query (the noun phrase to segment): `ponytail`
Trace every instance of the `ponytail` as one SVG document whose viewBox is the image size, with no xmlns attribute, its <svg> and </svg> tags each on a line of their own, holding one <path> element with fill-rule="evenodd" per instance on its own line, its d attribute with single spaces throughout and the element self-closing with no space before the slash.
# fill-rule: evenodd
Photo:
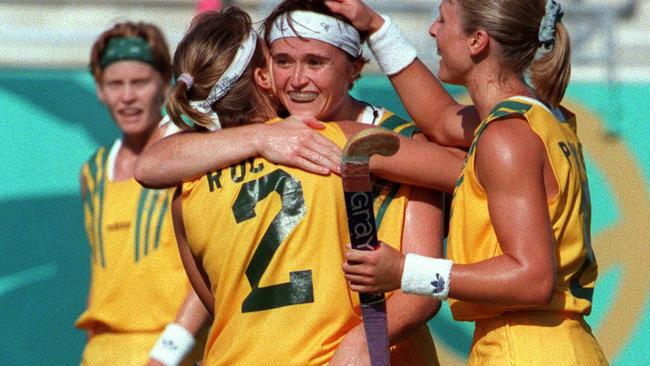
<svg viewBox="0 0 650 366">
<path fill-rule="evenodd" d="M 178 127 L 182 129 L 187 129 L 199 126 L 208 129 L 213 125 L 212 121 L 208 115 L 200 112 L 190 106 L 190 103 L 187 96 L 189 88 L 185 81 L 178 79 L 172 89 L 166 104 L 166 112 L 173 123 Z"/>
<path fill-rule="evenodd" d="M 255 83 L 254 76 L 255 70 L 266 67 L 266 60 L 263 42 L 253 34 L 252 22 L 248 14 L 239 8 L 232 6 L 221 12 L 204 12 L 194 18 L 188 30 L 177 47 L 173 59 L 173 72 L 177 79 L 168 99 L 166 107 L 167 114 L 174 124 L 183 129 L 192 128 L 203 128 L 211 130 L 265 121 L 271 108 L 269 98 L 261 93 Z M 229 75 L 223 83 L 227 86 L 227 91 L 217 101 L 213 101 L 206 105 L 210 93 L 230 66 L 240 48 L 245 42 L 253 42 L 248 49 L 251 53 L 245 66 L 239 75 Z"/>
<path fill-rule="evenodd" d="M 531 80 L 534 88 L 538 96 L 545 102 L 554 107 L 558 106 L 562 100 L 569 82 L 571 71 L 571 62 L 570 41 L 568 33 L 562 23 L 558 22 L 555 25 L 555 41 L 550 50 L 542 54 L 540 58 L 532 62 L 530 69 Z M 542 48 L 539 52 L 545 52 Z"/>
</svg>

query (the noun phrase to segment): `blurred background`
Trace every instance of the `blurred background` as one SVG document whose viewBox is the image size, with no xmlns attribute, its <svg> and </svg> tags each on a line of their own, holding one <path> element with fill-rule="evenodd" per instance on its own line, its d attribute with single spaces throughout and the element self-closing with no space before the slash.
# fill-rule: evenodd
<svg viewBox="0 0 650 366">
<path fill-rule="evenodd" d="M 0 134 L 0 328 L 0 365 L 77 365 L 86 336 L 72 326 L 84 307 L 89 278 L 89 253 L 83 230 L 82 208 L 77 190 L 80 166 L 99 145 L 111 143 L 118 135 L 108 113 L 96 99 L 94 83 L 87 69 L 90 47 L 98 35 L 119 20 L 150 21 L 162 28 L 173 50 L 196 12 L 214 6 L 233 4 L 248 10 L 254 20 L 260 21 L 278 1 L 247 0 L 231 1 L 161 0 L 66 1 L 62 0 L 2 0 L 0 8 L 0 78 L 0 125 L 4 133 Z M 579 132 L 587 158 L 593 207 L 593 241 L 600 269 L 592 313 L 587 319 L 613 365 L 650 365 L 650 250 L 650 122 L 646 109 L 650 96 L 650 0 L 564 0 L 565 20 L 573 41 L 573 77 L 564 102 L 578 114 Z M 437 0 L 371 0 L 366 1 L 381 12 L 389 14 L 418 49 L 420 57 L 435 71 L 437 67 L 435 47 L 426 30 L 437 14 Z M 445 305 L 438 316 L 429 323 L 443 365 L 463 365 L 471 341 L 471 324 L 453 322 Z M 389 83 L 372 60 L 352 93 L 359 98 L 385 106 L 408 117 Z M 461 89 L 449 88 L 460 100 L 467 100 Z"/>
</svg>

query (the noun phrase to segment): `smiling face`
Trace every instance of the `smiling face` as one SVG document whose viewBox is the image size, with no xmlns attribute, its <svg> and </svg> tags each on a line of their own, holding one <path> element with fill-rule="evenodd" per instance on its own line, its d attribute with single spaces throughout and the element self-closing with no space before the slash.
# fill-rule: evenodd
<svg viewBox="0 0 650 366">
<path fill-rule="evenodd" d="M 445 82 L 455 84 L 463 84 L 465 76 L 472 62 L 468 47 L 469 43 L 469 36 L 464 33 L 460 15 L 460 7 L 457 1 L 442 0 L 439 10 L 439 15 L 430 28 L 429 32 L 435 39 L 439 57 L 440 55 L 438 77 Z"/>
<path fill-rule="evenodd" d="M 127 136 L 136 136 L 148 133 L 156 129 L 161 118 L 160 109 L 164 100 L 165 90 L 167 84 L 163 82 L 161 74 L 149 65 L 138 61 L 120 61 L 110 65 L 103 71 L 101 80 L 97 85 L 97 89 L 100 100 L 107 106 L 118 128 Z"/>
<path fill-rule="evenodd" d="M 270 45 L 271 57 L 271 67 L 275 93 L 282 104 L 286 107 L 290 114 L 297 115 L 308 115 L 324 121 L 339 119 L 356 119 L 356 116 L 340 116 L 342 111 L 349 109 L 346 105 L 354 101 L 348 93 L 350 86 L 360 73 L 361 67 L 352 62 L 345 52 L 327 43 L 317 40 L 291 37 L 276 40 Z"/>
</svg>

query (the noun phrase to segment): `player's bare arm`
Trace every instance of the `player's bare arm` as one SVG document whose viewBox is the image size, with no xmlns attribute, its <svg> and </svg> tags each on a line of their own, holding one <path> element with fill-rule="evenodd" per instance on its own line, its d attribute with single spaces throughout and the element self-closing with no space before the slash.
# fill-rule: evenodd
<svg viewBox="0 0 650 366">
<path fill-rule="evenodd" d="M 226 167 L 251 157 L 262 156 L 273 162 L 296 167 L 318 174 L 327 174 L 331 171 L 337 172 L 340 150 L 337 146 L 314 130 L 314 128 L 321 128 L 320 123 L 306 118 L 301 121 L 294 118 L 289 118 L 284 121 L 268 125 L 255 124 L 209 132 L 185 131 L 167 137 L 157 142 L 147 149 L 138 160 L 135 170 L 135 177 L 144 186 L 152 188 L 164 188 L 171 187 L 218 169 Z"/>
<path fill-rule="evenodd" d="M 370 169 L 373 175 L 395 182 L 433 189 L 445 192 L 452 192 L 463 165 L 465 154 L 464 150 L 444 146 L 434 143 L 428 142 L 422 134 L 415 134 L 412 139 L 400 135 L 400 149 L 393 155 L 389 157 L 373 155 L 370 160 Z M 378 128 L 350 121 L 338 122 L 347 134 L 353 134 L 366 128 Z"/>
<path fill-rule="evenodd" d="M 555 279 L 555 249 L 550 220 L 547 209 L 547 202 L 557 190 L 556 183 L 544 176 L 548 162 L 543 143 L 524 120 L 513 118 L 492 123 L 483 133 L 478 141 L 476 167 L 477 175 L 487 194 L 490 218 L 504 254 L 475 264 L 467 265 L 454 265 L 452 272 L 454 284 L 450 286 L 450 297 L 489 304 L 545 305 L 551 300 Z"/>
</svg>

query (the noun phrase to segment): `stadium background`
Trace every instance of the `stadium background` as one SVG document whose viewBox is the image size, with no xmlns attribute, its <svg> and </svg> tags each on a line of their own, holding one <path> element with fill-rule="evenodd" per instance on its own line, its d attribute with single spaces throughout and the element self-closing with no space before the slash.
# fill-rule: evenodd
<svg viewBox="0 0 650 366">
<path fill-rule="evenodd" d="M 75 319 L 84 308 L 88 282 L 89 253 L 85 240 L 78 189 L 79 167 L 99 144 L 108 144 L 118 135 L 104 107 L 96 100 L 93 82 L 85 67 L 89 47 L 99 32 L 117 20 L 166 20 L 161 25 L 173 46 L 177 42 L 196 8 L 194 1 L 145 1 L 81 2 L 47 1 L 37 6 L 21 1 L 0 3 L 0 17 L 7 25 L 0 32 L 0 112 L 0 127 L 0 263 L 0 365 L 76 365 L 86 336 L 72 327 Z M 647 262 L 650 242 L 650 126 L 645 106 L 650 99 L 649 61 L 638 57 L 650 50 L 650 41 L 642 40 L 649 30 L 650 6 L 647 1 L 572 1 L 566 3 L 583 7 L 575 11 L 575 19 L 586 12 L 593 18 L 573 24 L 576 35 L 586 23 L 590 39 L 577 45 L 575 75 L 567 94 L 566 103 L 579 114 L 579 133 L 586 152 L 592 193 L 594 248 L 601 268 L 595 296 L 593 313 L 587 318 L 613 365 L 650 365 L 650 266 Z M 443 365 L 461 365 L 471 341 L 471 325 L 452 321 L 446 305 L 430 324 Z M 423 32 L 432 15 L 432 1 L 407 1 L 401 6 L 378 0 L 376 4 L 395 16 L 415 40 L 423 58 L 435 68 L 433 45 Z M 352 94 L 406 115 L 386 78 L 377 74 L 372 62 Z M 274 2 L 247 1 L 238 2 L 258 19 Z M 462 89 L 449 89 L 463 100 Z M 426 8 L 428 14 L 413 15 Z M 609 16 L 599 12 L 607 7 Z"/>
</svg>

